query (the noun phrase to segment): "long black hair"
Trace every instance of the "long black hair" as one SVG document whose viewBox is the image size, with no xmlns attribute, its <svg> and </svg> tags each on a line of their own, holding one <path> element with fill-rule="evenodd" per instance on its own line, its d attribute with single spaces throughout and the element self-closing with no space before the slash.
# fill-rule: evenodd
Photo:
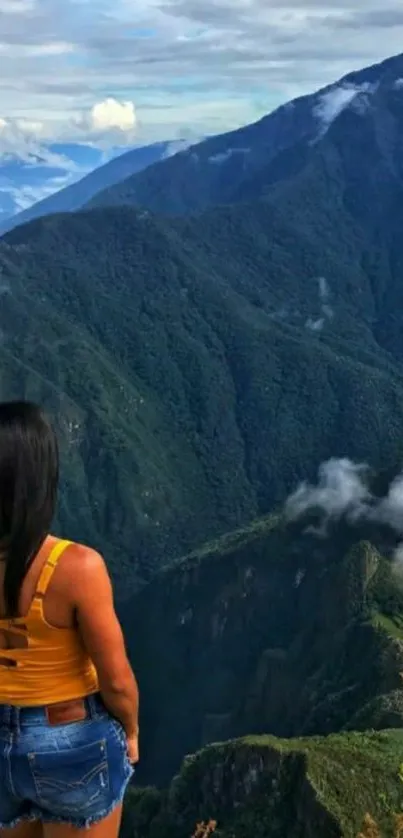
<svg viewBox="0 0 403 838">
<path fill-rule="evenodd" d="M 57 440 L 53 428 L 40 408 L 33 403 L 21 402 L 0 403 L 0 557 L 6 564 L 4 580 L 4 597 L 8 617 L 18 617 L 19 595 L 24 578 L 35 556 L 49 533 L 56 506 L 59 471 L 59 461 Z"/>
</svg>

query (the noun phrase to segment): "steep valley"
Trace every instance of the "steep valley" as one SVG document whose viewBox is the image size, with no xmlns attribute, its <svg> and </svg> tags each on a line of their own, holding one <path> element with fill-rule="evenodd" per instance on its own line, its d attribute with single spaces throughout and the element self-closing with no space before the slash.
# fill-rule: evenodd
<svg viewBox="0 0 403 838">
<path fill-rule="evenodd" d="M 127 822 L 135 836 L 190 836 L 195 823 L 218 820 L 218 835 L 234 838 L 340 836 L 355 838 L 369 811 L 388 836 L 394 834 L 393 812 L 399 812 L 403 795 L 401 772 L 401 730 L 403 718 L 402 682 L 403 664 L 403 589 L 396 582 L 390 557 L 395 543 L 389 532 L 370 527 L 372 543 L 363 540 L 361 527 L 340 524 L 324 538 L 306 533 L 307 522 L 290 526 L 281 516 L 262 520 L 247 529 L 227 536 L 166 569 L 131 603 L 123 619 L 130 653 L 142 686 L 142 759 L 139 776 L 140 784 L 157 783 L 161 791 L 134 791 L 128 799 Z M 167 792 L 163 790 L 179 770 L 184 755 L 200 751 L 197 756 L 188 758 Z M 391 728 L 390 733 L 366 733 Z"/>
</svg>

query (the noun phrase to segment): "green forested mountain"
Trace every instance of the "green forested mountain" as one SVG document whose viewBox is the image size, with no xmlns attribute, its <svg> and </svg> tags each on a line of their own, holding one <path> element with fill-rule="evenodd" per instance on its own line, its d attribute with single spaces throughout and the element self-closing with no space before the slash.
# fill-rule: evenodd
<svg viewBox="0 0 403 838">
<path fill-rule="evenodd" d="M 291 228 L 265 201 L 219 210 L 193 219 L 163 220 L 126 207 L 44 219 L 9 233 L 0 244 L 1 270 L 2 396 L 28 394 L 41 399 L 63 417 L 68 454 L 60 520 L 65 530 L 100 546 L 117 570 L 116 581 L 122 583 L 122 561 L 135 583 L 161 562 L 272 509 L 302 477 L 314 473 L 320 462 L 331 456 L 347 456 L 393 467 L 400 461 L 402 448 L 403 378 L 399 361 L 386 351 L 393 335 L 387 317 L 396 318 L 394 355 L 399 356 L 401 332 L 395 306 L 390 313 L 387 292 L 378 300 L 364 260 L 380 272 L 368 242 L 341 216 L 331 247 L 323 248 L 329 218 L 307 232 Z"/>
<path fill-rule="evenodd" d="M 267 118 L 267 122 L 245 129 L 261 155 L 229 196 L 235 203 L 186 217 L 168 218 L 123 205 L 46 218 L 15 230 L 0 240 L 1 293 L 0 310 L 3 396 L 31 393 L 65 418 L 68 462 L 59 523 L 76 537 L 90 540 L 104 550 L 114 568 L 124 564 L 135 585 L 162 562 L 269 511 L 302 478 L 313 474 L 322 459 L 344 455 L 395 468 L 401 460 L 403 323 L 401 313 L 403 183 L 402 178 L 403 97 L 398 81 L 403 59 L 399 57 L 350 77 Z M 183 164 L 180 154 L 164 162 L 161 173 Z M 214 138 L 201 146 L 219 153 L 223 139 Z M 334 107 L 342 95 L 345 108 Z"/>
<path fill-rule="evenodd" d="M 123 624 L 142 689 L 140 782 L 157 782 L 163 788 L 134 791 L 128 797 L 123 834 L 144 838 L 190 838 L 196 823 L 216 821 L 219 838 L 356 838 L 368 812 L 377 823 L 384 838 L 395 837 L 393 814 L 401 811 L 403 800 L 402 744 L 403 589 L 392 571 L 391 555 L 396 543 L 386 528 L 341 524 L 329 529 L 327 539 L 307 532 L 308 518 L 297 525 L 273 516 L 211 544 L 165 570 L 130 604 Z M 199 753 L 187 759 L 169 787 L 166 782 L 176 773 L 185 754 Z"/>
<path fill-rule="evenodd" d="M 283 737 L 331 733 L 336 731 L 403 726 L 403 699 L 401 688 L 403 665 L 403 590 L 396 584 L 388 557 L 394 542 L 384 532 L 371 534 L 372 541 L 363 540 L 366 528 L 339 526 L 325 539 L 306 533 L 307 521 L 296 527 L 272 516 L 212 544 L 162 572 L 131 604 L 124 621 L 130 652 L 142 684 L 144 749 L 142 770 L 145 781 L 166 781 L 180 765 L 182 757 L 208 743 L 244 735 L 270 733 Z"/>
<path fill-rule="evenodd" d="M 211 836 L 215 838 L 397 838 L 401 834 L 402 816 L 394 814 L 402 809 L 402 775 L 401 770 L 402 730 L 363 734 L 351 733 L 331 736 L 327 738 L 311 737 L 303 739 L 279 740 L 269 736 L 251 737 L 210 746 L 186 760 L 180 773 L 172 782 L 168 790 L 158 791 L 154 788 L 129 789 L 123 818 L 122 838 L 183 838 Z"/>
</svg>

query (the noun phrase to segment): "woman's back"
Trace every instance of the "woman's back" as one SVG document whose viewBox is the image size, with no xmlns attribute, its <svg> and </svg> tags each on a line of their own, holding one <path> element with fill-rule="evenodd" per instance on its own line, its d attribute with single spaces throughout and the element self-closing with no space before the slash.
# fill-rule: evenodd
<svg viewBox="0 0 403 838">
<path fill-rule="evenodd" d="M 96 670 L 82 642 L 69 595 L 73 582 L 68 563 L 69 551 L 73 556 L 80 547 L 67 541 L 48 538 L 33 562 L 21 589 L 18 617 L 11 619 L 3 616 L 5 609 L 0 614 L 0 667 L 2 667 L 0 681 L 0 702 L 18 706 L 37 706 L 75 699 L 96 693 L 99 688 Z"/>
<path fill-rule="evenodd" d="M 64 628 L 73 626 L 75 620 L 72 608 L 66 601 L 66 588 L 70 586 L 69 557 L 73 551 L 70 542 L 60 557 L 57 567 L 50 581 L 44 604 L 44 613 L 47 621 L 57 627 Z M 18 617 L 24 617 L 28 612 L 35 594 L 41 573 L 54 547 L 59 543 L 60 539 L 48 535 L 35 557 L 23 581 L 20 593 L 18 607 Z M 5 563 L 0 561 L 0 619 L 6 618 L 7 614 L 4 592 Z M 73 545 L 74 552 L 79 549 L 79 545 Z"/>
</svg>

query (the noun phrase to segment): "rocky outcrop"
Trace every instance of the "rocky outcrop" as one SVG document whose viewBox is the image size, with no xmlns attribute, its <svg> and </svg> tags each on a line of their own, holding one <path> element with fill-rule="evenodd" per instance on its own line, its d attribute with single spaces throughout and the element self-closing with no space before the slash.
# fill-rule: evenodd
<svg viewBox="0 0 403 838">
<path fill-rule="evenodd" d="M 154 789 L 136 790 L 129 794 L 125 814 L 122 838 L 191 838 L 198 823 L 215 823 L 214 838 L 357 838 L 366 814 L 370 811 L 386 837 L 390 835 L 393 821 L 391 814 L 401 792 L 398 755 L 403 743 L 402 731 L 377 734 L 344 734 L 330 737 L 283 741 L 268 737 L 256 737 L 209 746 L 199 753 L 186 759 L 180 772 L 166 792 L 158 792 Z"/>
<path fill-rule="evenodd" d="M 270 518 L 216 542 L 161 573 L 131 604 L 124 621 L 130 655 L 139 677 L 142 694 L 143 759 L 139 774 L 140 781 L 166 784 L 178 769 L 184 756 L 211 742 L 247 735 L 269 733 L 279 736 L 326 734 L 354 726 L 360 729 L 403 724 L 400 702 L 393 697 L 400 688 L 403 665 L 398 625 L 394 622 L 393 609 L 399 608 L 399 597 L 390 578 L 390 564 L 374 546 L 361 540 L 359 531 L 338 529 L 326 539 L 306 535 L 304 528 L 287 527 L 280 519 Z"/>
</svg>

